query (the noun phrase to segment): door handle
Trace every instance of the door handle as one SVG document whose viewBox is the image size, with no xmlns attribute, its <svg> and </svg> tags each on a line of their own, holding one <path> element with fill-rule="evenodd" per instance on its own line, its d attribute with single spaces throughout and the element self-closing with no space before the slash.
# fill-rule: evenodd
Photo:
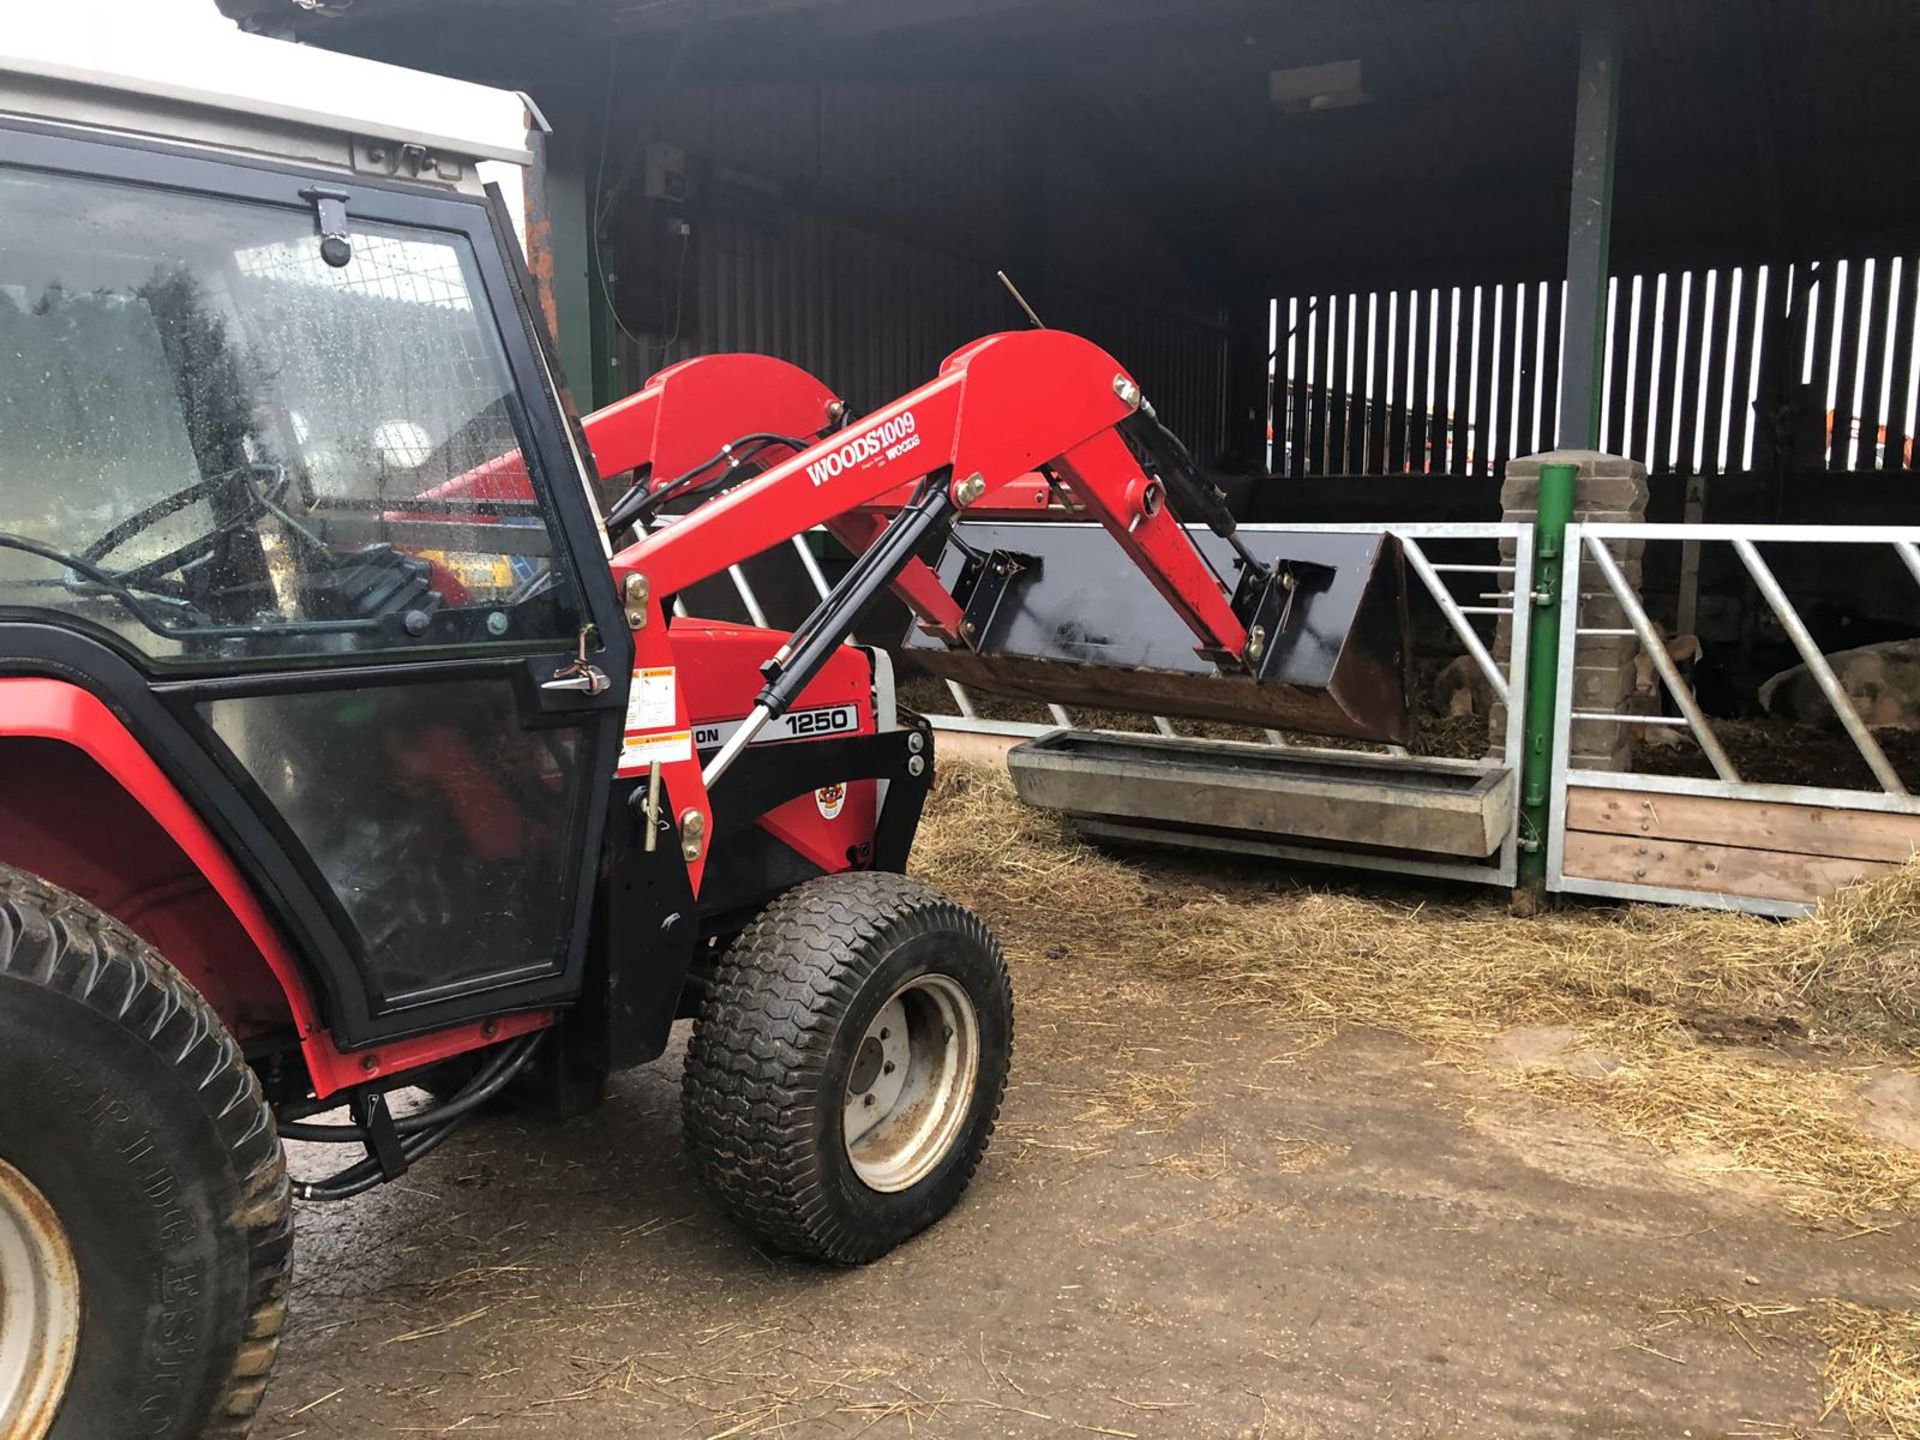
<svg viewBox="0 0 1920 1440">
<path fill-rule="evenodd" d="M 579 692 L 589 695 L 598 695 L 610 689 L 610 682 L 606 674 L 595 665 L 573 662 L 540 685 L 543 691 L 568 691 Z"/>
</svg>

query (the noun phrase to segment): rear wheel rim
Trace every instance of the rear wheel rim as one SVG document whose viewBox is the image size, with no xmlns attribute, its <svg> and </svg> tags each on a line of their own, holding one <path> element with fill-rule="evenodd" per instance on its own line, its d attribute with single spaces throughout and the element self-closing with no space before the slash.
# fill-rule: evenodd
<svg viewBox="0 0 1920 1440">
<path fill-rule="evenodd" d="M 964 988 L 948 975 L 927 974 L 911 980 L 892 995 L 873 1019 L 855 1052 L 846 1087 L 843 1120 L 846 1153 L 857 1177 L 872 1190 L 891 1193 L 906 1190 L 926 1178 L 952 1150 L 971 1110 L 980 1069 L 980 1028 L 976 1008 Z"/>
<path fill-rule="evenodd" d="M 50 1428 L 70 1379 L 80 1328 L 80 1285 L 77 1265 L 63 1226 L 45 1197 L 17 1169 L 0 1159 L 0 1434 L 15 1440 L 42 1440 Z"/>
</svg>

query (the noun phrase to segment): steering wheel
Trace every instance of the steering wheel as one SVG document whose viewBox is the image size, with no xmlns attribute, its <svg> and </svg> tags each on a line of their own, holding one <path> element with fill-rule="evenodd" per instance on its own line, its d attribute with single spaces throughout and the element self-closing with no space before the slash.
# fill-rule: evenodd
<svg viewBox="0 0 1920 1440">
<path fill-rule="evenodd" d="M 104 559 L 139 534 L 175 514 L 216 494 L 238 477 L 244 477 L 249 499 L 240 510 L 220 521 L 215 528 L 181 546 L 125 571 L 110 572 L 121 585 L 152 587 L 155 580 L 211 554 L 225 534 L 252 524 L 275 507 L 289 485 L 283 465 L 269 462 L 253 462 L 202 479 L 155 502 L 112 527 L 79 553 L 82 559 L 105 570 Z M 255 476 L 269 477 L 265 488 L 255 482 Z"/>
</svg>

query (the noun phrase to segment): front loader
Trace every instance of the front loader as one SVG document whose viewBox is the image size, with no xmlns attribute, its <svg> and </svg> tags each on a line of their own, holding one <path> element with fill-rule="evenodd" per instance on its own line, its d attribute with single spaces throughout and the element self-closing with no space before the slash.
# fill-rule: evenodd
<svg viewBox="0 0 1920 1440">
<path fill-rule="evenodd" d="M 195 77 L 122 53 L 0 55 L 0 1434 L 14 1440 L 243 1436 L 261 1400 L 284 1314 L 294 1201 L 339 1202 L 405 1174 L 491 1103 L 512 1098 L 567 1113 L 596 1103 L 609 1074 L 659 1057 L 677 1020 L 692 1019 L 682 1093 L 693 1164 L 724 1209 L 758 1239 L 801 1258 L 857 1264 L 902 1243 L 956 1204 L 990 1139 L 1012 1056 L 1012 994 L 1000 948 L 980 920 L 905 869 L 933 772 L 933 732 L 894 703 L 889 653 L 849 639 L 886 592 L 914 613 L 907 648 L 969 682 L 1394 738 L 1405 732 L 1397 567 L 1376 536 L 1355 549 L 1257 555 L 1121 365 L 1085 339 L 1041 329 L 989 336 L 952 355 L 928 385 L 858 418 L 817 379 L 764 356 L 689 360 L 582 424 L 569 411 L 505 208 L 477 168 L 527 159 L 519 97 L 424 77 L 347 75 L 362 62 L 236 34 L 207 41 Z M 845 544 L 845 571 L 791 634 L 686 614 L 701 583 L 818 526 Z M 290 1182 L 282 1141 L 326 1147 Z"/>
</svg>

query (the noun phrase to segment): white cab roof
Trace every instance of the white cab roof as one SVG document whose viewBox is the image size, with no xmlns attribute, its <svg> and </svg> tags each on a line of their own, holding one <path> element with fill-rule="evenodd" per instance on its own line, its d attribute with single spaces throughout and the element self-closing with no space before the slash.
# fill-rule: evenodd
<svg viewBox="0 0 1920 1440">
<path fill-rule="evenodd" d="M 529 109 L 523 96 L 507 91 L 247 33 L 219 17 L 185 16 L 171 4 L 90 16 L 84 2 L 26 6 L 24 14 L 10 12 L 0 32 L 0 71 L 163 99 L 210 110 L 252 116 L 389 141 L 414 142 L 451 155 L 528 164 L 532 159 L 527 140 Z"/>
</svg>

